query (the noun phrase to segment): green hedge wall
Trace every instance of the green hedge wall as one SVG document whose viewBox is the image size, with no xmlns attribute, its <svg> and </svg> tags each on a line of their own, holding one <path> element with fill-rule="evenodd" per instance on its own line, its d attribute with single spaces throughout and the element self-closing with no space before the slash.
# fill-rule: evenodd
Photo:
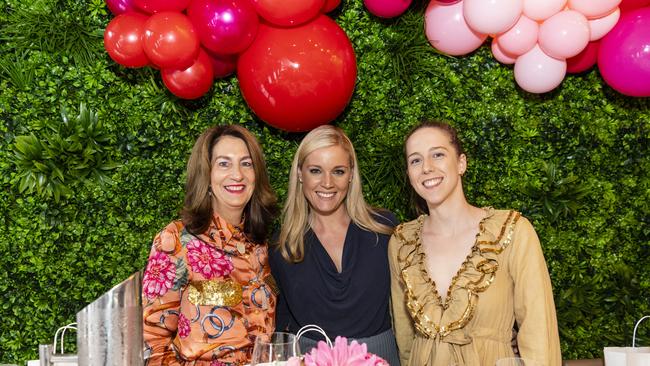
<svg viewBox="0 0 650 366">
<path fill-rule="evenodd" d="M 185 163 L 194 140 L 205 127 L 222 123 L 239 123 L 251 129 L 263 142 L 274 189 L 284 199 L 290 160 L 301 136 L 270 128 L 253 115 L 242 100 L 235 77 L 218 81 L 206 96 L 196 101 L 177 100 L 165 89 L 156 71 L 124 69 L 110 60 L 102 48 L 102 32 L 111 17 L 102 0 L 0 0 L 0 264 L 0 362 L 23 362 L 37 357 L 38 344 L 51 342 L 55 329 L 74 320 L 76 312 L 111 287 L 144 266 L 153 234 L 178 215 L 183 193 Z M 411 219 L 401 160 L 402 139 L 408 129 L 421 118 L 436 118 L 451 121 L 460 131 L 469 154 L 469 170 L 464 183 L 471 203 L 519 209 L 533 221 L 543 244 L 554 287 L 564 358 L 601 357 L 603 346 L 630 344 L 634 321 L 650 311 L 650 220 L 649 99 L 626 98 L 606 86 L 596 70 L 567 78 L 557 90 L 544 95 L 530 95 L 515 86 L 511 68 L 496 63 L 486 45 L 470 56 L 455 58 L 438 54 L 428 45 L 422 30 L 422 0 L 396 21 L 382 21 L 367 14 L 360 0 L 346 0 L 334 16 L 353 42 L 358 61 L 358 82 L 350 107 L 334 122 L 348 132 L 358 150 L 367 198 L 372 204 L 389 208 L 404 220 Z M 641 342 L 650 345 L 648 326 L 641 328 Z M 76 121 L 81 105 L 97 114 L 97 122 L 88 111 Z"/>
</svg>

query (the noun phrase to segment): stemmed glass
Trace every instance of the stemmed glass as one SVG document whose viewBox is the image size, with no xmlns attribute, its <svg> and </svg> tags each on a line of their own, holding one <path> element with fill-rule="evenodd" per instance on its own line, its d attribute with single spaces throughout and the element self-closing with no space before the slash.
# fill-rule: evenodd
<svg viewBox="0 0 650 366">
<path fill-rule="evenodd" d="M 496 366 L 541 366 L 541 363 L 531 359 L 521 358 L 517 357 L 513 357 L 511 358 L 502 358 L 498 360 L 497 359 Z"/>
<path fill-rule="evenodd" d="M 285 365 L 288 360 L 292 357 L 296 357 L 300 356 L 299 349 L 296 344 L 296 338 L 294 334 L 281 332 L 276 332 L 269 335 L 265 334 L 257 336 L 255 340 L 251 362 L 251 366 L 274 366 Z"/>
</svg>

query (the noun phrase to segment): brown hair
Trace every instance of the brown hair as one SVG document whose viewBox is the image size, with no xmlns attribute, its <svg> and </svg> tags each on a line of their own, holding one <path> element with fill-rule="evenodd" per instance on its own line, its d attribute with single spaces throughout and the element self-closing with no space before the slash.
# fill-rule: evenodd
<svg viewBox="0 0 650 366">
<path fill-rule="evenodd" d="M 203 233 L 209 226 L 213 213 L 211 198 L 209 194 L 212 156 L 213 149 L 222 136 L 231 136 L 243 140 L 251 156 L 255 173 L 255 188 L 251 198 L 244 209 L 244 232 L 255 242 L 259 243 L 265 240 L 269 224 L 273 221 L 277 213 L 277 199 L 270 185 L 265 162 L 262 150 L 256 138 L 244 127 L 237 125 L 223 125 L 209 128 L 198 138 L 192 150 L 187 166 L 187 179 L 184 206 L 181 212 L 182 220 L 189 232 L 196 234 Z"/>
<path fill-rule="evenodd" d="M 423 128 L 431 128 L 438 129 L 446 133 L 449 137 L 449 141 L 456 151 L 458 156 L 465 154 L 462 144 L 455 128 L 446 122 L 435 120 L 425 120 L 414 126 L 406 136 L 404 140 L 404 156 L 407 157 L 406 147 L 406 143 L 413 134 Z M 414 204 L 418 214 L 428 214 L 429 210 L 425 200 L 418 195 L 412 187 L 410 187 L 410 192 L 411 200 Z"/>
</svg>

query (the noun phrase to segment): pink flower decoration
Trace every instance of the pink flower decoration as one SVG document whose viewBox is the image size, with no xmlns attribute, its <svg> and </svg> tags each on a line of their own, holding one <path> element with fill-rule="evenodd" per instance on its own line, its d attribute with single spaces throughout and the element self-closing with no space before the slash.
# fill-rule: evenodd
<svg viewBox="0 0 650 366">
<path fill-rule="evenodd" d="M 186 317 L 181 313 L 180 312 L 178 319 L 178 334 L 180 338 L 186 338 L 189 334 L 191 330 L 190 326 L 190 322 L 188 318 Z"/>
<path fill-rule="evenodd" d="M 162 252 L 157 251 L 152 255 L 150 257 L 143 278 L 143 294 L 149 299 L 153 299 L 159 296 L 163 296 L 173 285 L 173 281 L 176 275 L 176 268 L 174 263 L 170 260 L 169 256 Z"/>
<path fill-rule="evenodd" d="M 218 360 L 212 360 L 211 364 L 209 365 L 212 366 L 226 366 L 226 364 L 221 362 Z"/>
<path fill-rule="evenodd" d="M 229 257 L 226 256 L 221 252 L 199 240 L 194 239 L 187 244 L 187 256 L 189 264 L 194 272 L 202 274 L 205 278 L 210 279 L 217 277 L 222 277 L 231 273 L 233 269 L 233 265 Z"/>
<path fill-rule="evenodd" d="M 346 338 L 338 336 L 335 340 L 334 346 L 331 348 L 323 341 L 318 342 L 318 346 L 305 355 L 304 362 L 306 366 L 388 366 L 387 362 L 381 358 L 373 354 L 368 353 L 366 344 L 360 344 L 356 341 L 352 341 L 349 345 Z"/>
</svg>

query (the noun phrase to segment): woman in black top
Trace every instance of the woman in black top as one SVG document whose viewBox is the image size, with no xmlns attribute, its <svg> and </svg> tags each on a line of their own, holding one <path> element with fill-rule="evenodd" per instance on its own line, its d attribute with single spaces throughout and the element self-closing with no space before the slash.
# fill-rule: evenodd
<svg viewBox="0 0 650 366">
<path fill-rule="evenodd" d="M 400 365 L 392 329 L 389 310 L 390 280 L 387 253 L 387 244 L 396 222 L 394 215 L 385 211 L 376 211 L 366 204 L 362 195 L 360 175 L 355 152 L 351 142 L 341 129 L 326 124 L 313 130 L 305 136 L 294 157 L 289 179 L 289 190 L 284 209 L 283 224 L 276 247 L 270 250 L 269 260 L 272 272 L 280 289 L 276 311 L 276 329 L 295 333 L 304 325 L 315 324 L 321 326 L 332 340 L 338 335 L 366 343 L 369 351 L 383 358 L 392 365 Z M 306 334 L 313 339 L 302 338 L 304 351 L 308 351 L 318 338 L 311 334 Z"/>
</svg>

